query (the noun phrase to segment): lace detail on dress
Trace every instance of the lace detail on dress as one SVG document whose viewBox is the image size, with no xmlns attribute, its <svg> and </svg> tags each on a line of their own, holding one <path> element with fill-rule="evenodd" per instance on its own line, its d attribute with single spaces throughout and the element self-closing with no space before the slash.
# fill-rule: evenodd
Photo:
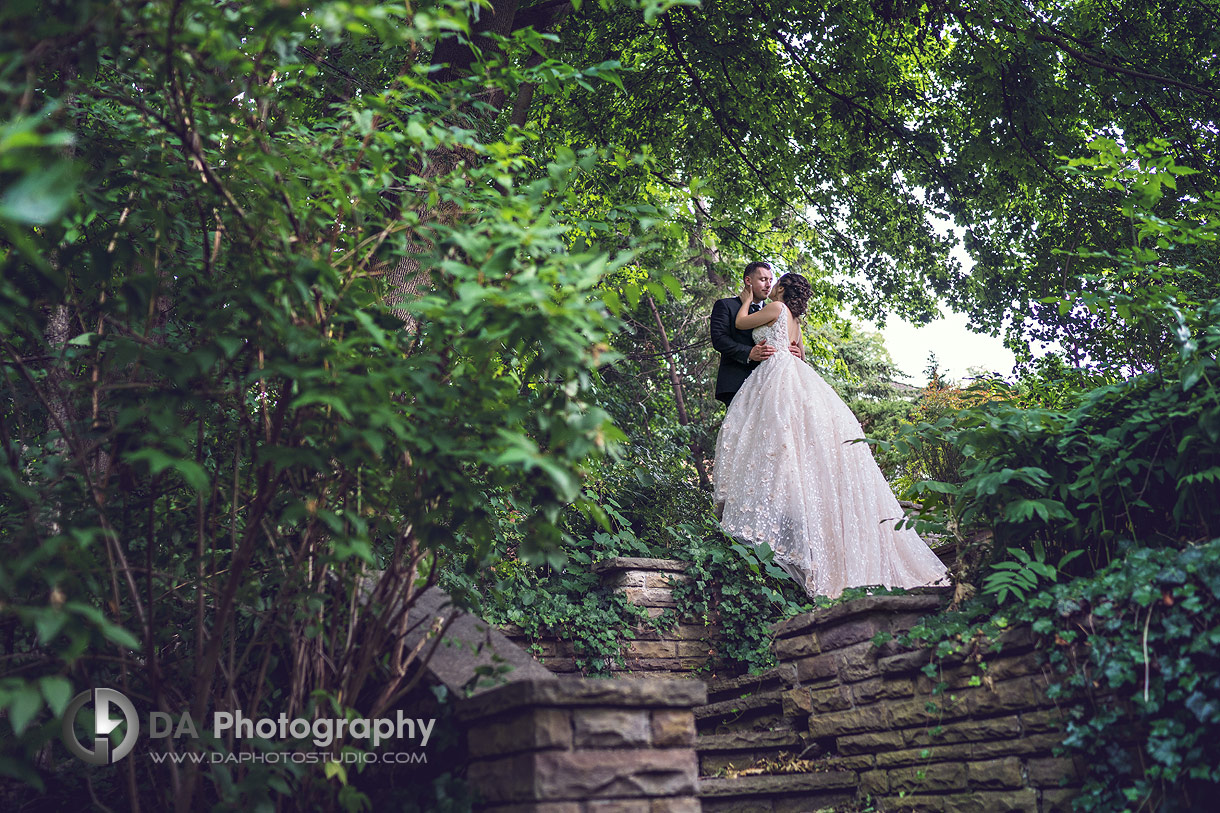
<svg viewBox="0 0 1220 813">
<path fill-rule="evenodd" d="M 788 332 L 788 307 L 781 301 L 781 311 L 779 317 L 767 324 L 755 328 L 752 332 L 752 336 L 755 343 L 765 341 L 770 345 L 777 348 L 787 348 L 789 343 Z"/>
<path fill-rule="evenodd" d="M 847 406 L 814 370 L 788 352 L 788 311 L 785 306 L 776 320 L 753 331 L 755 341 L 765 340 L 779 350 L 755 368 L 734 398 L 717 439 L 714 469 L 715 501 L 722 511 L 721 525 L 728 534 L 755 544 L 768 543 L 777 561 L 812 595 L 838 596 L 848 586 L 914 587 L 943 579 L 946 568 L 912 529 L 896 530 L 893 524 L 904 515 L 866 444 L 850 442 L 865 435 Z"/>
</svg>

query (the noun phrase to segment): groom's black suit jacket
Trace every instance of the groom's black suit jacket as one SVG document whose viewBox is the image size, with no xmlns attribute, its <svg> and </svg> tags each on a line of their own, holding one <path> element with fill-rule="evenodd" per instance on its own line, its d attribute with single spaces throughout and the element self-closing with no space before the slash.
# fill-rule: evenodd
<svg viewBox="0 0 1220 813">
<path fill-rule="evenodd" d="M 716 382 L 715 397 L 728 404 L 758 363 L 749 360 L 749 354 L 754 345 L 751 330 L 740 330 L 735 327 L 735 319 L 741 307 L 741 300 L 736 296 L 715 301 L 710 318 L 710 333 L 713 346 L 721 356 Z M 759 302 L 751 304 L 751 313 L 759 308 Z"/>
</svg>

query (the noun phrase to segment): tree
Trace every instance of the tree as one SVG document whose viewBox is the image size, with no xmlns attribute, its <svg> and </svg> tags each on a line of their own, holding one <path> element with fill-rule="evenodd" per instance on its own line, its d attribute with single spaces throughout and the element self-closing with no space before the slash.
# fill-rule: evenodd
<svg viewBox="0 0 1220 813">
<path fill-rule="evenodd" d="M 6 7 L 0 170 L 4 273 L 0 281 L 0 347 L 4 387 L 0 517 L 0 628 L 7 650 L 0 700 L 16 735 L 2 744 L 5 770 L 69 800 L 92 792 L 36 763 L 74 690 L 115 685 L 147 709 L 205 720 L 217 709 L 271 717 L 385 713 L 419 680 L 419 653 L 403 646 L 414 595 L 435 582 L 444 562 L 476 569 L 493 549 L 490 491 L 511 490 L 524 504 L 525 554 L 555 556 L 560 508 L 578 498 L 581 465 L 613 449 L 621 437 L 589 396 L 613 319 L 595 286 L 631 256 L 633 237 L 613 247 L 573 246 L 566 235 L 588 229 L 574 204 L 575 182 L 600 161 L 596 150 L 526 156 L 527 135 L 480 119 L 487 88 L 535 80 L 596 82 L 598 72 L 552 62 L 524 73 L 496 53 L 472 61 L 472 77 L 426 75 L 438 33 L 471 31 L 466 7 L 441 5 L 415 11 L 373 3 L 247 4 L 241 11 L 207 2 L 127 4 L 79 1 L 59 20 L 28 6 Z M 298 807 L 359 803 L 360 789 L 327 774 L 257 766 L 206 772 L 188 760 L 150 778 L 128 760 L 97 792 L 103 801 L 188 811 L 206 803 L 245 807 L 290 795 Z M 407 256 L 428 274 L 416 297 L 395 297 L 385 274 Z M 157 744 L 172 751 L 236 747 L 168 739 Z M 500 41 L 506 52 L 520 51 L 528 34 Z M 404 330 L 395 310 L 411 315 L 415 329 Z"/>
<path fill-rule="evenodd" d="M 721 244 L 766 255 L 763 239 L 779 231 L 812 277 L 838 273 L 843 295 L 864 315 L 930 319 L 938 297 L 970 315 L 976 327 L 1005 331 L 1010 347 L 1025 354 L 1028 339 L 1061 342 L 1077 360 L 1163 353 L 1161 337 L 1125 332 L 1112 320 L 1047 309 L 1042 299 L 1067 293 L 1114 293 L 1099 258 L 1080 257 L 1077 250 L 1110 251 L 1133 243 L 1131 218 L 1123 213 L 1123 192 L 1094 178 L 1065 176 L 1061 166 L 1101 135 L 1139 145 L 1161 137 L 1167 158 L 1200 171 L 1158 201 L 1157 216 L 1186 218 L 1191 205 L 1216 189 L 1216 96 L 1206 66 L 1220 44 L 1216 13 L 1207 3 L 1170 4 L 1149 0 L 1117 7 L 1085 0 L 1065 4 L 1028 0 L 1013 3 L 919 4 L 814 1 L 795 4 L 731 2 L 672 10 L 654 27 L 612 10 L 573 15 L 560 29 L 566 54 L 622 54 L 625 87 L 568 88 L 550 102 L 545 114 L 586 143 L 649 144 L 659 179 L 696 191 L 707 207 L 706 230 Z M 954 223 L 975 266 L 964 276 L 947 253 L 956 239 L 943 222 Z M 1215 282 L 1192 279 L 1188 291 L 1201 302 L 1216 294 Z M 1215 246 L 1195 246 L 1203 265 L 1215 260 Z M 1106 346 L 1103 337 L 1121 336 L 1122 350 Z"/>
</svg>

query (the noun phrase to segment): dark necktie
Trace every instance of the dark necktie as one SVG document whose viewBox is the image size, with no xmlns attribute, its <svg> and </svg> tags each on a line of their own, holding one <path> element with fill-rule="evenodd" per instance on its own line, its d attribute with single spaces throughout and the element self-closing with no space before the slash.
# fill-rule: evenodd
<svg viewBox="0 0 1220 813">
<path fill-rule="evenodd" d="M 748 313 L 754 313 L 758 311 L 761 307 L 760 303 L 756 302 L 752 302 L 749 307 Z"/>
</svg>

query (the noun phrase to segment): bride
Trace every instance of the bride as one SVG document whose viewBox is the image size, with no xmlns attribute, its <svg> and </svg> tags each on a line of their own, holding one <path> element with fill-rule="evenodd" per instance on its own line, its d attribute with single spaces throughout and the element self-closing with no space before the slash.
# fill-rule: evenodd
<svg viewBox="0 0 1220 813">
<path fill-rule="evenodd" d="M 903 513 L 866 444 L 848 442 L 863 437 L 861 425 L 831 387 L 810 367 L 788 352 L 775 352 L 751 373 L 732 401 L 717 439 L 714 469 L 714 494 L 723 529 L 729 535 L 755 544 L 768 543 L 777 560 L 810 595 L 839 596 L 846 587 L 873 585 L 912 587 L 941 581 L 947 569 L 913 530 L 893 527 Z M 769 304 L 751 315 L 748 311 L 754 295 L 748 285 L 743 289 L 735 327 L 753 331 L 753 338 L 778 348 L 788 347 L 791 337 L 802 347 L 798 318 L 805 312 L 812 291 L 809 281 L 800 274 L 787 273 L 777 281 Z"/>
</svg>

